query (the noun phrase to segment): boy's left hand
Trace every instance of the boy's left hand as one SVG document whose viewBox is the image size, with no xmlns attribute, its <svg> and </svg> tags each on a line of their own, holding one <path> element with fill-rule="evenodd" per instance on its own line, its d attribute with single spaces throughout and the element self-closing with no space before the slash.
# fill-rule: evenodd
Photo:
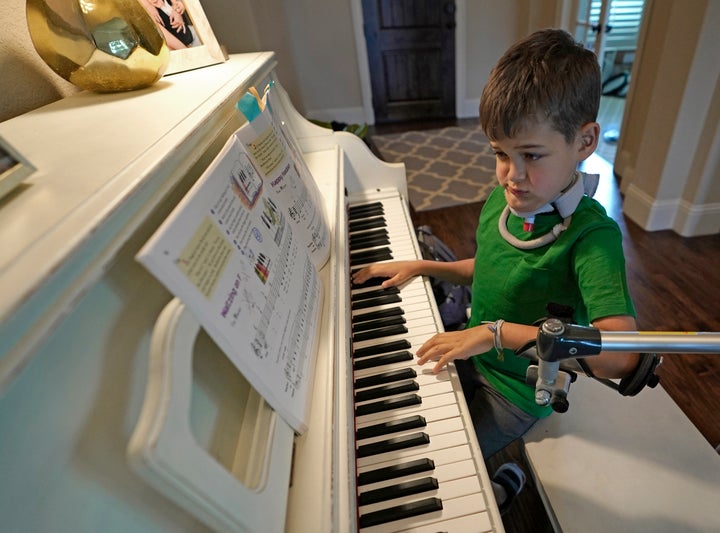
<svg viewBox="0 0 720 533">
<path fill-rule="evenodd" d="M 457 359 L 466 359 L 474 355 L 486 352 L 493 347 L 493 335 L 485 324 L 459 331 L 447 332 L 436 334 L 421 346 L 416 353 L 418 364 L 422 365 L 429 361 L 437 361 L 432 372 L 436 374 L 451 361 Z"/>
</svg>

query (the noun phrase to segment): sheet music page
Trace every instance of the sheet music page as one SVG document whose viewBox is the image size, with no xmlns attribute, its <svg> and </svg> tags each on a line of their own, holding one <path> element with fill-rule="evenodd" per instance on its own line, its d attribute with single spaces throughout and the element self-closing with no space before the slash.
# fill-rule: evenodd
<svg viewBox="0 0 720 533">
<path fill-rule="evenodd" d="M 173 293 L 182 300 L 214 340 L 264 398 L 296 432 L 303 433 L 307 427 L 307 411 L 314 370 L 318 323 L 322 305 L 322 286 L 309 252 L 317 251 L 298 238 L 290 214 L 280 206 L 269 181 L 283 179 L 283 172 L 268 176 L 258 168 L 238 136 L 233 135 L 200 179 L 138 254 L 137 259 Z M 266 157 L 281 160 L 283 155 L 272 152 Z"/>
<path fill-rule="evenodd" d="M 329 257 L 330 248 L 329 239 L 329 229 L 320 192 L 293 139 L 283 128 L 280 120 L 275 117 L 268 102 L 274 86 L 270 83 L 261 98 L 254 87 L 239 100 L 237 107 L 249 121 L 234 133 L 243 144 L 257 169 L 266 177 L 266 184 L 278 205 L 285 211 L 296 234 L 306 247 L 306 251 L 319 270 Z"/>
</svg>

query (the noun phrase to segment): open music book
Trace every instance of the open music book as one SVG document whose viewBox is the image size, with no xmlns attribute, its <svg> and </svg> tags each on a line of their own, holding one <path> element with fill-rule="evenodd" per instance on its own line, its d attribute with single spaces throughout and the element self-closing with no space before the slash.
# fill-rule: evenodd
<svg viewBox="0 0 720 533">
<path fill-rule="evenodd" d="M 137 255 L 137 259 L 175 295 L 181 299 L 212 338 L 263 397 L 297 433 L 307 430 L 307 411 L 314 367 L 317 324 L 321 313 L 322 287 L 317 271 L 330 255 L 329 230 L 317 188 L 299 152 L 282 130 L 282 124 L 273 118 L 266 92 L 262 99 L 256 92 L 246 95 L 237 106 L 249 120 L 229 138 L 222 150 L 181 202 Z"/>
</svg>

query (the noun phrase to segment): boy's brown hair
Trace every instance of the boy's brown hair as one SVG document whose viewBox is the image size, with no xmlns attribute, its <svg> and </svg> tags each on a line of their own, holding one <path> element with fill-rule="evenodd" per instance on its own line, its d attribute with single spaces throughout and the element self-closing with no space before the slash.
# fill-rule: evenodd
<svg viewBox="0 0 720 533">
<path fill-rule="evenodd" d="M 514 137 L 525 125 L 548 121 L 553 129 L 562 134 L 568 143 L 572 142 L 579 128 L 586 123 L 596 121 L 601 95 L 601 74 L 596 55 L 575 41 L 570 34 L 562 30 L 548 29 L 536 32 L 514 44 L 500 59 L 492 71 L 480 101 L 480 113 L 481 125 L 486 135 L 492 140 Z"/>
</svg>

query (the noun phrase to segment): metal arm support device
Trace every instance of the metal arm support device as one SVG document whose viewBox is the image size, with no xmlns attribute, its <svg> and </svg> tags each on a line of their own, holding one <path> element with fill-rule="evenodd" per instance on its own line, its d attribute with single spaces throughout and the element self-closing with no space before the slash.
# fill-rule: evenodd
<svg viewBox="0 0 720 533">
<path fill-rule="evenodd" d="M 570 324 L 556 318 L 549 318 L 541 323 L 536 340 L 537 365 L 529 365 L 526 379 L 529 385 L 535 385 L 535 400 L 538 405 L 551 405 L 557 412 L 565 412 L 568 407 L 567 395 L 570 384 L 575 378 L 573 373 L 560 368 L 561 362 L 570 359 L 579 359 L 596 355 L 603 351 L 654 353 L 697 353 L 720 354 L 720 333 L 686 332 L 606 332 L 592 327 Z M 660 361 L 657 356 L 647 356 L 653 358 L 653 362 L 642 371 L 649 375 L 644 376 L 640 388 L 647 384 L 651 387 L 657 385 L 657 377 L 653 373 Z M 619 387 L 609 380 L 599 380 L 615 389 Z"/>
</svg>

